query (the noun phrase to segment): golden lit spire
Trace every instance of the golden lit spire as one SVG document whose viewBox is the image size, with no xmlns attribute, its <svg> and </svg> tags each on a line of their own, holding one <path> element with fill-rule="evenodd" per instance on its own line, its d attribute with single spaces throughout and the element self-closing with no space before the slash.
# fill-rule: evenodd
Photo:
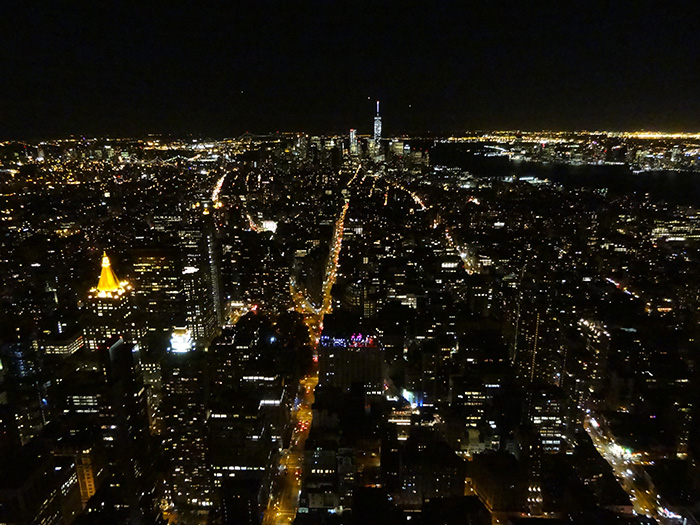
<svg viewBox="0 0 700 525">
<path fill-rule="evenodd" d="M 97 287 L 98 292 L 117 292 L 120 287 L 120 283 L 111 267 L 111 264 L 106 252 L 103 252 L 101 273 Z"/>
<path fill-rule="evenodd" d="M 110 259 L 104 251 L 101 266 L 101 272 L 98 284 L 89 291 L 89 297 L 94 298 L 102 298 L 115 299 L 123 296 L 124 294 L 132 289 L 131 285 L 126 281 L 119 281 L 111 267 Z"/>
</svg>

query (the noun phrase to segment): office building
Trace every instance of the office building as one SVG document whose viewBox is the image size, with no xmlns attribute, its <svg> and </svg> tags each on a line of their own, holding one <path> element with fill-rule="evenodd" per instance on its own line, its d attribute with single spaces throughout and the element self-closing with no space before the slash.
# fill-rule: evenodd
<svg viewBox="0 0 700 525">
<path fill-rule="evenodd" d="M 355 129 L 351 129 L 349 135 L 349 150 L 351 155 L 355 156 L 359 153 L 357 137 L 357 133 Z"/>
<path fill-rule="evenodd" d="M 331 385 L 348 392 L 355 383 L 362 385 L 365 395 L 373 397 L 380 396 L 384 393 L 384 349 L 375 336 L 359 334 L 354 334 L 349 337 L 338 337 L 322 336 L 319 347 L 319 385 Z"/>
<path fill-rule="evenodd" d="M 123 337 L 126 342 L 136 342 L 139 334 L 134 313 L 134 306 L 131 302 L 131 296 L 132 286 L 126 281 L 120 281 L 111 266 L 110 260 L 105 251 L 102 258 L 100 277 L 97 286 L 90 289 L 86 303 L 87 309 L 87 316 L 84 332 L 86 346 L 90 351 L 95 351 L 103 345 L 109 339 L 113 337 Z"/>
</svg>

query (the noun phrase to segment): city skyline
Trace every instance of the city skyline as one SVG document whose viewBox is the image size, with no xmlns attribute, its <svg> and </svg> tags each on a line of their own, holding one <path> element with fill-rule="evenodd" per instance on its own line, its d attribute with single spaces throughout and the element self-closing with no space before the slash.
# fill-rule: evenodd
<svg viewBox="0 0 700 525">
<path fill-rule="evenodd" d="M 376 134 L 315 135 L 286 133 L 225 139 L 80 139 L 0 144 L 0 290 L 0 400 L 0 483 L 12 489 L 0 492 L 0 517 L 10 523 L 91 524 L 95 522 L 200 525 L 333 525 L 379 518 L 388 524 L 435 523 L 517 524 L 519 519 L 674 525 L 697 523 L 698 392 L 700 190 L 700 135 L 594 132 L 493 132 L 451 137 L 387 137 L 378 125 Z M 375 104 L 367 123 L 380 124 Z"/>
<path fill-rule="evenodd" d="M 697 96 L 700 4 L 523 2 L 275 2 L 30 3 L 9 1 L 0 11 L 0 174 L 0 522 L 9 525 L 560 525 L 700 525 L 700 100 Z"/>
</svg>

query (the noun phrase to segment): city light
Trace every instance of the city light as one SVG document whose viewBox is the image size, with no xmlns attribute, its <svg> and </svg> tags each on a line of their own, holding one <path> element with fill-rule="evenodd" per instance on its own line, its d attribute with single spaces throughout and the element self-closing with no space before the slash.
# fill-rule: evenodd
<svg viewBox="0 0 700 525">
<path fill-rule="evenodd" d="M 194 343 L 188 328 L 175 328 L 171 334 L 170 343 L 170 351 L 174 353 L 187 353 L 194 350 Z"/>
<path fill-rule="evenodd" d="M 694 523 L 690 511 L 700 500 L 694 484 L 698 334 L 700 211 L 696 181 L 700 166 L 700 135 L 656 132 L 479 131 L 457 136 L 395 134 L 399 101 L 388 97 L 380 117 L 371 96 L 362 121 L 345 133 L 321 135 L 302 132 L 246 133 L 219 139 L 149 135 L 140 138 L 76 137 L 38 142 L 11 140 L 0 143 L 0 221 L 2 225 L 0 365 L 3 374 L 5 495 L 0 494 L 0 515 L 17 498 L 30 502 L 12 522 L 50 522 L 55 516 L 120 524 L 147 508 L 156 521 L 201 523 L 234 518 L 268 525 L 291 524 L 303 513 L 313 521 L 412 518 L 427 522 L 460 509 L 462 519 L 504 523 L 517 517 L 592 523 L 602 515 L 624 521 L 640 515 L 665 525 Z M 11 476 L 18 461 L 27 476 Z"/>
</svg>

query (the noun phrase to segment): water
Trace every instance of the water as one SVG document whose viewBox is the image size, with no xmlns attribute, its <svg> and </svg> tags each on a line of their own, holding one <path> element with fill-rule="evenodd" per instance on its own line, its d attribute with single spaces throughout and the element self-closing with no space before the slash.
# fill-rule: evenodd
<svg viewBox="0 0 700 525">
<path fill-rule="evenodd" d="M 567 187 L 606 188 L 612 195 L 634 194 L 642 198 L 646 193 L 654 200 L 680 204 L 700 206 L 700 172 L 657 171 L 634 174 L 626 165 L 573 165 L 519 161 L 514 161 L 504 156 L 489 157 L 482 154 L 484 150 L 480 144 L 438 144 L 430 150 L 431 164 L 459 167 L 479 177 L 532 176 L 557 182 Z"/>
</svg>

